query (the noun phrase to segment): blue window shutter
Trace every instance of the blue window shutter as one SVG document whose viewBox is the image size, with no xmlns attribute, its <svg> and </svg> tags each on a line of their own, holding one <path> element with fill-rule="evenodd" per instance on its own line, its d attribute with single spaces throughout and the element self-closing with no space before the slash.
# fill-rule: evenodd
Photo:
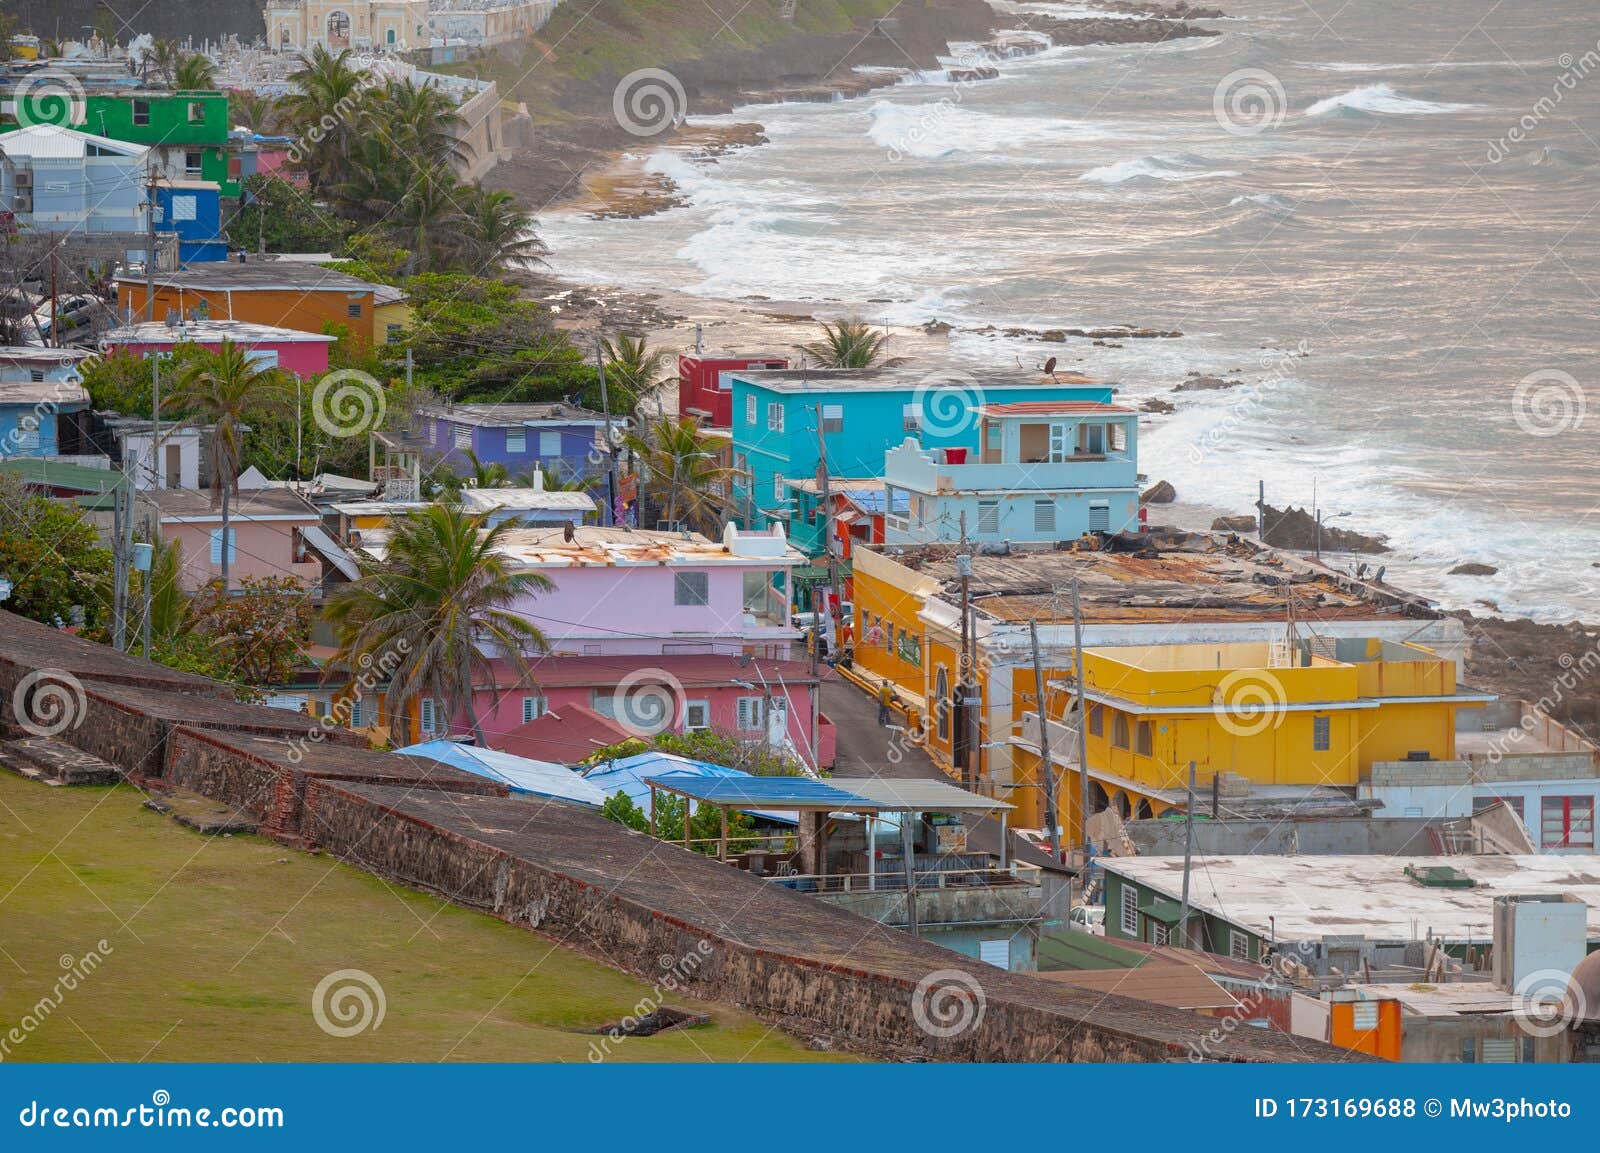
<svg viewBox="0 0 1600 1153">
<path fill-rule="evenodd" d="M 221 565 L 222 529 L 211 530 L 210 537 L 210 563 Z M 237 542 L 236 529 L 229 527 L 228 532 L 228 560 L 230 565 L 236 562 Z"/>
</svg>

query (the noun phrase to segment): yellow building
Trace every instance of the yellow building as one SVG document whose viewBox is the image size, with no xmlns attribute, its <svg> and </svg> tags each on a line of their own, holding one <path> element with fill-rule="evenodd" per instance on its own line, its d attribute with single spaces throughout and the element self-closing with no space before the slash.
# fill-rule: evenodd
<svg viewBox="0 0 1600 1153">
<path fill-rule="evenodd" d="M 1324 639 L 1290 633 L 1275 642 L 1165 645 L 1085 649 L 1083 657 L 1090 812 L 1112 807 L 1125 818 L 1157 816 L 1184 803 L 1189 763 L 1194 762 L 1198 790 L 1208 798 L 1215 778 L 1223 796 L 1248 791 L 1288 796 L 1316 785 L 1352 790 L 1381 762 L 1455 759 L 1456 709 L 1487 704 L 1495 697 L 1458 688 L 1456 664 L 1419 645 L 1371 639 Z M 1064 824 L 1075 830 L 1078 791 L 1075 683 L 1071 675 L 1047 678 L 1047 712 L 1057 722 L 1050 734 Z M 1029 785 L 1040 780 L 1035 723 L 1024 722 L 1020 774 Z"/>
</svg>

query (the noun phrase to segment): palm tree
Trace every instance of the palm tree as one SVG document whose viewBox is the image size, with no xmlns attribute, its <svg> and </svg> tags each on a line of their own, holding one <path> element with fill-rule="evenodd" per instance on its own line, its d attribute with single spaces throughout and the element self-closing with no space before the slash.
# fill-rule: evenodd
<svg viewBox="0 0 1600 1153">
<path fill-rule="evenodd" d="M 620 395 L 624 412 L 632 412 L 643 399 L 673 379 L 676 375 L 664 372 L 674 356 L 668 349 L 650 349 L 645 339 L 624 334 L 613 340 L 603 340 L 606 382 L 612 398 Z"/>
<path fill-rule="evenodd" d="M 143 579 L 150 582 L 151 593 L 150 608 L 150 629 L 153 645 L 159 647 L 189 630 L 193 622 L 191 601 L 181 587 L 179 579 L 182 566 L 182 557 L 176 540 L 155 546 L 150 572 L 143 574 Z"/>
<path fill-rule="evenodd" d="M 715 538 L 723 518 L 731 506 L 730 482 L 736 471 L 722 463 L 712 448 L 714 442 L 692 420 L 663 415 L 646 425 L 641 433 L 629 435 L 626 442 L 644 472 L 664 519 L 670 522 L 684 521 L 693 528 Z"/>
<path fill-rule="evenodd" d="M 464 240 L 461 246 L 463 262 L 467 267 L 490 273 L 500 272 L 511 265 L 537 263 L 545 249 L 533 232 L 534 222 L 511 193 L 503 190 L 487 191 L 473 184 L 464 195 Z"/>
<path fill-rule="evenodd" d="M 221 583 L 224 594 L 229 590 L 230 500 L 235 491 L 242 458 L 244 419 L 247 411 L 272 411 L 285 403 L 289 387 L 281 371 L 251 358 L 245 346 L 225 339 L 215 352 L 201 351 L 181 367 L 169 401 L 175 410 L 188 413 L 188 421 L 212 425 L 209 479 L 213 506 L 220 504 L 222 522 Z"/>
<path fill-rule="evenodd" d="M 351 53 L 347 49 L 333 55 L 322 44 L 316 44 L 310 54 L 301 57 L 301 66 L 287 77 L 297 90 L 283 100 L 284 110 L 293 124 L 304 134 L 317 127 L 318 144 L 306 158 L 305 165 L 315 184 L 336 183 L 344 178 L 351 144 L 356 135 L 356 120 L 364 84 L 363 75 L 350 65 Z"/>
<path fill-rule="evenodd" d="M 173 75 L 172 86 L 181 91 L 191 91 L 212 90 L 216 88 L 218 73 L 218 65 L 209 56 L 199 53 L 183 55 Z"/>
<path fill-rule="evenodd" d="M 473 734 L 482 745 L 484 736 L 473 700 L 476 674 L 485 673 L 490 689 L 498 692 L 492 655 L 507 656 L 519 666 L 522 678 L 530 676 L 526 653 L 547 651 L 548 644 L 541 630 L 511 608 L 524 596 L 554 587 L 541 573 L 516 571 L 498 547 L 502 536 L 516 527 L 510 520 L 485 530 L 486 514 L 470 514 L 453 505 L 432 505 L 395 522 L 384 559 L 335 595 L 325 614 L 338 633 L 336 663 L 349 668 L 392 665 L 388 704 L 392 715 L 404 716 L 411 702 L 424 695 L 445 702 L 448 718 L 464 711 Z"/>
<path fill-rule="evenodd" d="M 464 220 L 458 199 L 460 186 L 449 168 L 439 168 L 432 171 L 420 173 L 404 192 L 388 218 L 389 223 L 405 248 L 411 252 L 408 271 L 413 273 L 437 270 L 449 264 L 447 255 L 454 242 L 452 238 Z"/>
<path fill-rule="evenodd" d="M 461 164 L 470 159 L 471 151 L 461 138 L 467 125 L 454 100 L 441 88 L 432 84 L 419 85 L 408 79 L 386 81 L 378 97 L 367 102 L 364 111 L 364 125 L 385 140 L 395 160 L 409 162 L 415 169 Z"/>
<path fill-rule="evenodd" d="M 858 319 L 846 319 L 833 323 L 824 323 L 822 340 L 798 346 L 800 350 L 816 360 L 822 368 L 868 368 L 878 360 L 888 339 L 888 334 L 876 332 L 868 322 Z"/>
<path fill-rule="evenodd" d="M 232 89 L 229 93 L 229 115 L 231 124 L 241 124 L 249 127 L 259 133 L 268 134 L 276 125 L 280 111 L 274 98 L 246 89 Z"/>
</svg>

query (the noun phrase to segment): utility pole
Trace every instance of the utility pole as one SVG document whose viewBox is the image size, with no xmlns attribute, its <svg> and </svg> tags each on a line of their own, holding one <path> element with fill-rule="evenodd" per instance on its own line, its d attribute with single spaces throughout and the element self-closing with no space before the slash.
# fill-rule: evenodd
<svg viewBox="0 0 1600 1153">
<path fill-rule="evenodd" d="M 1191 760 L 1188 766 L 1185 820 L 1185 849 L 1179 924 L 1180 947 L 1189 948 L 1187 928 L 1190 906 L 1190 882 L 1194 841 L 1194 798 L 1196 762 Z"/>
<path fill-rule="evenodd" d="M 156 198 L 157 178 L 156 170 L 153 165 L 148 172 L 146 209 L 147 213 L 147 245 L 145 265 L 146 285 L 145 321 L 149 323 L 154 319 L 154 277 L 156 254 L 156 215 L 158 206 Z"/>
<path fill-rule="evenodd" d="M 114 566 L 112 617 L 112 645 L 118 651 L 124 651 L 126 636 L 127 564 L 122 544 L 124 523 L 130 517 L 125 505 L 127 490 L 127 460 L 125 452 L 121 476 L 114 492 L 112 539 L 113 562 Z"/>
<path fill-rule="evenodd" d="M 1258 496 L 1257 507 L 1258 513 L 1257 520 L 1258 538 L 1265 545 L 1265 516 L 1266 506 L 1264 492 L 1264 479 L 1258 481 Z"/>
<path fill-rule="evenodd" d="M 604 366 L 603 345 L 598 330 L 595 339 L 595 349 L 604 421 L 605 450 L 608 462 L 608 509 L 606 523 L 613 526 L 617 525 L 617 485 L 616 456 Z"/>
<path fill-rule="evenodd" d="M 975 784 L 972 776 L 971 753 L 975 735 L 970 731 L 972 719 L 968 702 L 972 688 L 973 644 L 970 607 L 970 592 L 972 560 L 968 548 L 965 510 L 959 515 L 960 551 L 955 559 L 960 583 L 960 651 L 956 684 L 953 688 L 956 701 L 952 746 L 953 760 L 959 767 L 964 787 L 971 789 Z"/>
<path fill-rule="evenodd" d="M 838 597 L 840 592 L 839 568 L 834 541 L 834 518 L 831 503 L 830 480 L 824 430 L 823 407 L 819 405 L 812 407 L 816 415 L 819 459 L 818 471 L 819 493 L 823 514 L 823 545 L 828 571 L 828 593 Z M 816 622 L 819 633 L 824 614 L 829 621 L 833 620 L 832 612 L 817 612 Z M 822 607 L 827 607 L 825 598 Z"/>
<path fill-rule="evenodd" d="M 1036 680 L 1036 712 L 1039 728 L 1039 744 L 1044 780 L 1046 821 L 1049 828 L 1053 852 L 1059 862 L 1065 864 L 1065 851 L 1061 836 L 1061 824 L 1057 812 L 1056 782 L 1049 742 L 1049 718 L 1046 706 L 1045 682 L 1040 655 L 1036 621 L 1029 621 L 1032 658 Z"/>
<path fill-rule="evenodd" d="M 51 327 L 49 344 L 54 347 L 61 347 L 58 307 L 58 286 L 57 235 L 52 231 L 50 242 L 50 281 Z"/>
<path fill-rule="evenodd" d="M 1083 856 L 1082 866 L 1087 871 L 1090 849 L 1087 830 L 1089 785 L 1086 733 L 1088 723 L 1085 703 L 1080 590 L 1078 577 L 1074 573 L 1072 591 L 1076 703 L 1078 722 L 1078 736 L 1077 740 L 1080 769 L 1079 781 L 1078 840 Z"/>
</svg>

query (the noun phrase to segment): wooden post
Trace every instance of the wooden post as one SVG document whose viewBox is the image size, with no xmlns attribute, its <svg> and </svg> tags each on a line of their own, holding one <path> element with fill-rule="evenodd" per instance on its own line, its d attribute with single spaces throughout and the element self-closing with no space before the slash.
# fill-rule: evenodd
<svg viewBox="0 0 1600 1153">
<path fill-rule="evenodd" d="M 657 837 L 656 802 L 657 791 L 653 784 L 650 788 L 649 815 L 649 830 L 652 837 Z"/>
<path fill-rule="evenodd" d="M 726 862 L 728 853 L 729 831 L 728 810 L 726 806 L 720 806 L 719 810 L 721 822 L 720 834 L 719 857 L 721 861 Z"/>
</svg>

